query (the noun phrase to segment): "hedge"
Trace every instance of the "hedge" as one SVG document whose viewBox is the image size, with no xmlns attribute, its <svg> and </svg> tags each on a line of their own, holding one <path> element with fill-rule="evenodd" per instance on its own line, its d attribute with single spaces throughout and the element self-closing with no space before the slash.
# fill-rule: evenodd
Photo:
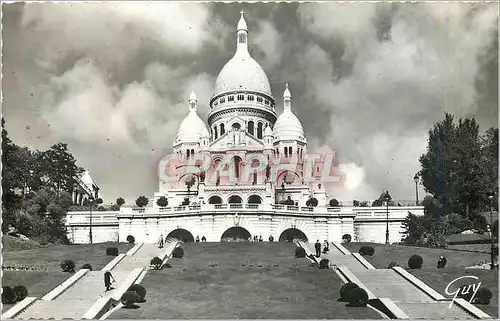
<svg viewBox="0 0 500 321">
<path fill-rule="evenodd" d="M 126 308 L 133 308 L 135 303 L 139 302 L 140 298 L 138 294 L 134 291 L 128 291 L 124 293 L 121 298 L 120 301 L 124 306 Z"/>
<path fill-rule="evenodd" d="M 372 256 L 373 255 L 375 251 L 373 247 L 369 246 L 362 246 L 359 250 L 359 254 L 364 255 Z"/>
<path fill-rule="evenodd" d="M 408 261 L 408 267 L 411 269 L 421 269 L 423 265 L 423 258 L 419 255 L 415 254 L 410 257 Z"/>
<path fill-rule="evenodd" d="M 127 291 L 132 291 L 137 293 L 139 297 L 138 303 L 139 302 L 145 302 L 146 291 L 144 287 L 139 284 L 134 284 L 130 286 Z"/>
<path fill-rule="evenodd" d="M 346 302 L 349 302 L 349 295 L 350 291 L 354 289 L 360 287 L 356 284 L 351 282 L 348 282 L 341 287 L 340 292 L 340 299 L 339 297 L 338 301 Z"/>
<path fill-rule="evenodd" d="M 70 260 L 64 260 L 61 264 L 61 268 L 63 272 L 69 272 L 71 273 L 75 271 L 75 265 L 74 261 Z"/>
<path fill-rule="evenodd" d="M 301 247 L 297 247 L 295 250 L 295 257 L 298 258 L 302 258 L 306 257 L 306 254 L 305 250 Z"/>
<path fill-rule="evenodd" d="M 91 271 L 92 271 L 92 266 L 91 265 L 87 263 L 88 264 L 84 264 L 82 267 L 82 269 L 87 269 Z"/>
<path fill-rule="evenodd" d="M 119 251 L 118 248 L 114 247 L 110 247 L 106 249 L 106 255 L 113 256 L 117 256 L 119 255 Z"/>
<path fill-rule="evenodd" d="M 182 248 L 178 247 L 177 247 L 173 250 L 172 254 L 172 257 L 175 258 L 177 258 L 182 259 L 184 255 L 184 252 Z"/>
<path fill-rule="evenodd" d="M 132 244 L 135 243 L 135 239 L 134 236 L 130 235 L 128 235 L 126 239 L 128 243 Z"/>
</svg>

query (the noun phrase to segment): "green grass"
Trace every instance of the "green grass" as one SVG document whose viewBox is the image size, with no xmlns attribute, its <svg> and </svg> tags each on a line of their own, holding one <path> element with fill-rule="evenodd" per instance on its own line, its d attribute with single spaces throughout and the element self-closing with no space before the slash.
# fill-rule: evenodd
<svg viewBox="0 0 500 321">
<path fill-rule="evenodd" d="M 429 267 L 433 268 L 437 266 L 437 262 L 441 254 L 447 258 L 447 267 L 463 267 L 473 266 L 479 263 L 489 262 L 490 258 L 489 254 L 441 249 L 418 247 L 395 245 L 391 245 L 386 249 L 385 244 L 369 243 L 350 243 L 348 244 L 342 244 L 353 253 L 358 253 L 360 246 L 372 246 L 375 250 L 374 256 L 364 256 L 368 261 L 377 268 L 387 269 L 391 262 L 395 261 L 402 267 L 406 268 L 408 260 L 413 254 L 419 254 L 423 259 L 423 268 Z"/>
<path fill-rule="evenodd" d="M 19 238 L 7 235 L 3 235 L 2 238 L 2 248 L 3 252 L 24 250 L 41 248 L 48 247 L 52 246 L 53 245 L 48 245 L 42 246 L 39 242 L 32 240 L 23 240 Z"/>
<path fill-rule="evenodd" d="M 28 296 L 40 297 L 46 294 L 63 282 L 69 277 L 69 273 L 59 272 L 55 272 L 33 271 L 29 272 L 23 271 L 3 271 L 2 282 L 2 286 L 8 286 L 13 287 L 19 285 L 24 285 L 28 291 Z M 4 304 L 2 307 L 2 312 L 10 309 L 13 305 Z"/>
<path fill-rule="evenodd" d="M 23 250 L 17 251 L 7 251 L 3 253 L 3 266 L 14 266 L 18 265 L 25 266 L 32 266 L 39 267 L 48 271 L 55 272 L 61 271 L 60 265 L 63 260 L 74 260 L 77 270 L 86 263 L 90 264 L 94 270 L 100 270 L 115 257 L 106 255 L 106 248 L 111 247 L 117 247 L 120 253 L 126 253 L 132 246 L 126 243 L 98 243 L 100 244 L 68 245 L 54 245 L 38 249 Z"/>
<path fill-rule="evenodd" d="M 380 319 L 381 315 L 369 308 L 345 308 L 345 303 L 337 302 L 342 282 L 332 270 L 321 270 L 309 267 L 309 262 L 306 258 L 294 259 L 295 245 L 290 243 L 191 243 L 182 245 L 185 255 L 183 259 L 173 259 L 169 261 L 173 268 L 159 271 L 149 271 L 141 284 L 147 289 L 146 302 L 141 304 L 139 309 L 120 309 L 111 315 L 110 319 L 235 319 L 311 319 L 319 318 Z M 218 267 L 209 268 L 209 264 L 218 264 Z M 247 267 L 250 262 L 255 267 Z M 267 267 L 271 263 L 272 267 Z"/>
<path fill-rule="evenodd" d="M 445 293 L 446 286 L 453 280 L 459 277 L 472 275 L 479 277 L 479 282 L 482 282 L 482 286 L 491 290 L 493 294 L 493 298 L 490 305 L 475 305 L 480 309 L 496 318 L 498 317 L 498 271 L 494 271 L 479 269 L 465 269 L 465 267 L 472 266 L 481 262 L 489 262 L 490 258 L 489 254 L 440 249 L 391 245 L 386 249 L 384 244 L 363 243 L 342 244 L 352 252 L 358 252 L 360 247 L 366 245 L 374 247 L 375 252 L 373 256 L 364 256 L 374 267 L 384 269 L 388 268 L 389 263 L 394 261 L 399 263 L 402 268 L 408 268 L 407 262 L 411 255 L 417 254 L 423 257 L 423 265 L 422 269 L 416 270 L 409 270 L 409 272 L 416 276 L 429 286 L 446 297 L 452 297 Z M 445 269 L 437 269 L 437 262 L 441 254 L 447 258 L 447 264 Z M 477 282 L 474 280 L 464 281 L 469 284 Z"/>
</svg>

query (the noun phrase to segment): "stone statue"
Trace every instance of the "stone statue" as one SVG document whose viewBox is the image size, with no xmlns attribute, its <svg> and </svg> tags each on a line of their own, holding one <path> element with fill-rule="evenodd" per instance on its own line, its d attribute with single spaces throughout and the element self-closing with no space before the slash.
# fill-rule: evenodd
<svg viewBox="0 0 500 321">
<path fill-rule="evenodd" d="M 269 179 L 271 170 L 271 166 L 268 164 L 266 167 L 266 179 Z"/>
<path fill-rule="evenodd" d="M 200 173 L 200 181 L 203 182 L 205 181 L 205 172 L 204 171 Z"/>
</svg>

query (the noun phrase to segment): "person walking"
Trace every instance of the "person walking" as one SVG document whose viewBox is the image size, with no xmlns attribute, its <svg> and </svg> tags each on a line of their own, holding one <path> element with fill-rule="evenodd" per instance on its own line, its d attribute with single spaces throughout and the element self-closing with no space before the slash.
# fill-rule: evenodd
<svg viewBox="0 0 500 321">
<path fill-rule="evenodd" d="M 319 238 L 315 244 L 316 256 L 317 257 L 319 258 L 321 254 L 321 243 L 319 242 Z"/>
<path fill-rule="evenodd" d="M 112 275 L 109 271 L 106 271 L 104 275 L 104 280 L 106 291 L 106 292 L 112 290 L 110 289 L 114 289 L 111 286 L 112 283 L 116 282 L 116 281 Z"/>
<path fill-rule="evenodd" d="M 263 238 L 261 234 L 259 237 L 259 242 L 263 242 Z"/>
<path fill-rule="evenodd" d="M 161 250 L 162 249 L 164 245 L 164 241 L 163 234 L 161 234 L 159 239 L 158 242 L 158 246 Z"/>
<path fill-rule="evenodd" d="M 204 242 L 206 242 L 206 240 L 205 236 L 202 236 L 202 237 L 201 241 Z"/>
<path fill-rule="evenodd" d="M 329 249 L 329 244 L 327 240 L 324 241 L 323 249 L 323 253 L 326 254 L 328 253 Z"/>
<path fill-rule="evenodd" d="M 200 242 L 200 239 L 198 234 L 196 237 L 196 242 Z"/>
</svg>

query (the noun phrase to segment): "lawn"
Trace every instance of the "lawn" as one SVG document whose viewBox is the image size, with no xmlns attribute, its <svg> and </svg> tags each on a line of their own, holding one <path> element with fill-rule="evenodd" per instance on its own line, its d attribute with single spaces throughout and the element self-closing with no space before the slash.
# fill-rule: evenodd
<svg viewBox="0 0 500 321">
<path fill-rule="evenodd" d="M 489 254 L 442 249 L 438 249 L 397 245 L 391 245 L 386 249 L 385 244 L 369 243 L 349 243 L 343 245 L 353 253 L 358 253 L 360 246 L 371 246 L 376 250 L 374 255 L 365 257 L 369 262 L 377 268 L 387 269 L 391 262 L 395 261 L 401 266 L 406 268 L 408 260 L 413 254 L 419 254 L 423 259 L 423 268 L 431 267 L 433 268 L 437 266 L 437 262 L 441 254 L 447 258 L 447 267 L 463 267 L 473 266 L 479 263 L 489 262 L 490 258 Z"/>
<path fill-rule="evenodd" d="M 384 244 L 361 243 L 342 244 L 352 252 L 358 252 L 360 247 L 364 245 L 374 246 L 375 252 L 373 256 L 364 256 L 368 261 L 377 268 L 388 268 L 389 263 L 394 261 L 404 268 L 408 268 L 407 262 L 409 257 L 414 254 L 422 256 L 424 264 L 422 269 L 416 270 L 409 270 L 409 272 L 416 276 L 429 286 L 446 297 L 452 297 L 444 292 L 448 283 L 459 277 L 472 275 L 479 277 L 479 281 L 471 280 L 463 280 L 468 284 L 482 282 L 482 286 L 491 290 L 493 294 L 493 298 L 490 305 L 477 305 L 478 308 L 496 318 L 498 317 L 498 271 L 494 271 L 479 269 L 465 269 L 465 267 L 474 265 L 480 263 L 489 262 L 490 258 L 489 254 L 459 251 L 453 250 L 391 245 L 386 249 Z M 447 258 L 447 266 L 443 269 L 437 269 L 437 262 L 441 254 Z"/>
<path fill-rule="evenodd" d="M 28 291 L 28 296 L 41 297 L 49 292 L 58 285 L 65 281 L 69 277 L 69 273 L 59 272 L 31 271 L 30 272 L 24 271 L 3 271 L 2 282 L 2 286 L 8 286 L 13 287 L 19 285 L 24 285 Z M 2 307 L 2 312 L 7 311 L 12 305 L 3 304 Z"/>
<path fill-rule="evenodd" d="M 381 319 L 380 315 L 370 308 L 345 308 L 345 303 L 337 302 L 342 282 L 332 270 L 321 270 L 309 267 L 309 262 L 306 258 L 294 259 L 295 245 L 290 243 L 191 243 L 182 245 L 185 255 L 183 259 L 173 259 L 169 261 L 173 269 L 164 268 L 160 271 L 150 271 L 141 283 L 147 289 L 146 302 L 141 304 L 139 309 L 120 309 L 111 315 L 109 319 L 302 319 L 338 318 L 343 319 Z M 208 267 L 213 264 L 217 267 Z"/>
<path fill-rule="evenodd" d="M 117 247 L 120 253 L 126 253 L 132 246 L 126 243 L 98 243 L 100 244 L 66 245 L 54 245 L 47 247 L 36 249 L 13 251 L 4 251 L 2 266 L 32 266 L 44 270 L 52 272 L 57 272 L 61 271 L 60 265 L 63 260 L 74 260 L 77 270 L 87 263 L 91 265 L 94 270 L 100 270 L 115 257 L 105 255 L 107 247 Z"/>
</svg>

